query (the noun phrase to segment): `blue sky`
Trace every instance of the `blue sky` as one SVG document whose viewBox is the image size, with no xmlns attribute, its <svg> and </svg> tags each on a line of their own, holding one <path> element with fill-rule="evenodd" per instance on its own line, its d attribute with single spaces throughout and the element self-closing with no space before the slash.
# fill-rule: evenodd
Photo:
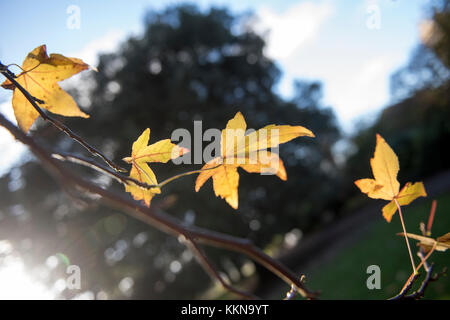
<svg viewBox="0 0 450 320">
<path fill-rule="evenodd" d="M 334 107 L 340 121 L 347 132 L 351 132 L 356 120 L 363 118 L 373 118 L 389 101 L 389 75 L 407 61 L 412 49 L 419 43 L 419 26 L 426 16 L 423 10 L 430 0 L 250 0 L 205 0 L 195 2 L 202 8 L 207 8 L 211 5 L 226 6 L 236 13 L 251 10 L 260 17 L 254 26 L 260 32 L 270 29 L 270 33 L 266 35 L 268 43 L 267 54 L 276 60 L 284 75 L 276 89 L 286 97 L 290 97 L 292 80 L 296 78 L 316 79 L 324 83 L 324 104 Z M 67 0 L 52 1 L 18 0 L 0 2 L 2 39 L 0 43 L 0 59 L 4 64 L 21 63 L 26 54 L 38 45 L 47 44 L 48 51 L 81 58 L 95 66 L 97 52 L 112 50 L 130 34 L 139 34 L 145 9 L 159 9 L 181 1 L 142 0 L 124 1 L 85 1 Z M 75 4 L 80 10 L 80 29 L 67 28 L 68 8 Z M 5 112 L 11 116 L 10 106 L 4 102 L 0 107 L 0 111 Z M 10 93 L 0 92 L 0 98 L 8 98 Z M 0 147 L 7 142 L 0 139 Z"/>
</svg>

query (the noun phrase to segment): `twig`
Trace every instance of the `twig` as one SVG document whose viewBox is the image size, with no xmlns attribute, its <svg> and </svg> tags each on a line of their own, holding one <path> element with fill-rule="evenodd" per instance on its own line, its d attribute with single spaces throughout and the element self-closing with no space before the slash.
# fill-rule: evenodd
<svg viewBox="0 0 450 320">
<path fill-rule="evenodd" d="M 290 290 L 287 292 L 285 298 L 282 300 L 293 300 L 295 297 L 296 293 L 295 286 L 291 286 Z"/>
<path fill-rule="evenodd" d="M 423 223 L 421 222 L 420 228 L 422 232 L 422 235 L 427 237 L 431 236 L 431 230 L 433 223 L 437 204 L 437 200 L 433 200 L 429 215 L 428 221 L 426 229 L 425 228 Z M 424 265 L 425 270 L 428 272 L 430 267 L 426 261 L 430 254 L 426 255 L 425 254 L 425 250 L 423 246 L 419 246 L 418 255 L 421 259 Z M 433 246 L 432 251 L 436 248 L 436 242 Z"/>
<path fill-rule="evenodd" d="M 81 165 L 89 168 L 101 173 L 105 174 L 109 176 L 118 182 L 125 185 L 129 183 L 132 183 L 141 188 L 146 189 L 157 187 L 157 185 L 150 185 L 119 173 L 101 165 L 97 163 L 92 160 L 86 158 L 65 153 L 52 153 L 52 157 L 58 160 L 62 161 L 66 161 Z"/>
<path fill-rule="evenodd" d="M 445 276 L 446 274 L 446 268 L 441 272 L 437 273 L 433 275 L 433 270 L 434 264 L 431 264 L 428 271 L 426 272 L 426 276 L 424 280 L 423 280 L 419 289 L 412 293 L 408 295 L 403 296 L 401 299 L 415 300 L 423 298 L 425 294 L 425 292 L 430 283 L 438 280 L 441 276 Z"/>
<path fill-rule="evenodd" d="M 131 183 L 141 188 L 146 189 L 157 188 L 161 188 L 165 185 L 177 179 L 185 176 L 190 175 L 217 168 L 220 164 L 214 167 L 197 170 L 190 171 L 179 174 L 166 179 L 161 182 L 157 184 L 149 184 L 137 180 L 128 176 L 126 176 L 101 165 L 89 159 L 80 156 L 76 156 L 71 154 L 65 153 L 53 153 L 52 157 L 61 161 L 66 161 L 81 165 L 89 168 L 109 176 L 120 183 L 124 185 Z"/>
<path fill-rule="evenodd" d="M 388 299 L 389 300 L 397 300 L 401 299 L 407 295 L 407 294 L 410 290 L 417 279 L 419 278 L 420 274 L 418 273 L 412 273 L 410 277 L 409 277 L 401 291 L 397 295 L 393 297 Z"/>
<path fill-rule="evenodd" d="M 436 248 L 437 242 L 435 242 L 430 250 L 426 256 L 422 246 L 419 247 L 418 254 L 422 262 L 419 265 L 410 276 L 403 287 L 399 294 L 391 299 L 397 298 L 401 298 L 405 296 L 412 286 L 415 281 L 418 277 L 416 273 L 420 268 L 423 264 L 427 274 L 430 270 L 430 267 L 427 262 L 427 260 Z M 428 220 L 427 228 L 425 230 L 423 222 L 419 225 L 422 232 L 423 236 L 431 236 L 431 229 L 436 209 L 437 201 L 433 200 Z M 404 235 L 407 239 L 407 235 L 404 227 Z M 399 211 L 400 207 L 396 201 Z M 403 221 L 402 217 L 401 215 L 402 223 Z M 408 247 L 409 249 L 409 242 Z"/>
<path fill-rule="evenodd" d="M 430 212 L 426 230 L 427 234 L 424 236 L 430 236 L 431 234 L 431 230 L 433 223 L 436 209 L 437 203 L 437 201 L 435 200 L 432 201 L 432 206 Z"/>
<path fill-rule="evenodd" d="M 203 268 L 210 276 L 214 280 L 218 280 L 223 287 L 227 290 L 233 293 L 246 299 L 260 299 L 259 297 L 237 289 L 228 284 L 223 278 L 216 270 L 215 268 L 204 253 L 198 246 L 194 241 L 190 241 L 186 240 L 184 242 L 188 248 L 192 251 L 196 258 L 199 263 Z"/>
<path fill-rule="evenodd" d="M 37 103 L 43 103 L 43 101 L 38 99 L 34 97 L 14 79 L 17 77 L 4 65 L 0 61 L 0 71 L 16 88 L 20 90 L 25 97 L 44 120 L 50 122 L 54 126 L 67 135 L 72 139 L 80 144 L 87 150 L 92 154 L 99 157 L 112 168 L 116 171 L 121 172 L 126 172 L 128 171 L 117 165 L 112 161 L 108 159 L 105 155 L 90 145 L 86 142 L 79 136 L 72 131 L 66 126 L 64 124 L 48 115 L 39 107 Z"/>
<path fill-rule="evenodd" d="M 429 269 L 426 273 L 426 276 L 418 290 L 410 294 L 403 297 L 403 299 L 418 299 L 423 297 L 426 289 L 428 285 L 432 280 L 432 278 L 433 264 L 431 264 Z"/>
<path fill-rule="evenodd" d="M 392 298 L 388 299 L 391 300 L 396 300 L 404 298 L 411 288 L 414 283 L 419 277 L 418 269 L 419 271 L 422 265 L 424 265 L 427 273 L 430 272 L 431 268 L 432 267 L 428 266 L 426 261 L 431 255 L 435 249 L 437 244 L 435 242 L 432 248 L 425 257 L 421 258 L 421 262 L 415 270 L 410 276 L 406 282 L 400 293 Z"/>
<path fill-rule="evenodd" d="M 16 75 L 8 69 L 8 66 L 3 65 L 0 60 L 0 72 L 6 76 L 6 74 L 10 77 L 14 79 L 16 78 Z"/>
<path fill-rule="evenodd" d="M 90 193 L 98 195 L 106 202 L 111 205 L 122 210 L 129 215 L 164 232 L 172 235 L 176 237 L 183 236 L 188 240 L 197 244 L 202 244 L 226 249 L 243 254 L 251 258 L 263 266 L 284 281 L 289 285 L 294 285 L 298 293 L 304 297 L 310 299 L 315 299 L 318 294 L 307 289 L 295 274 L 278 261 L 272 258 L 256 247 L 248 240 L 194 226 L 183 225 L 181 221 L 160 211 L 156 211 L 128 198 L 126 198 L 122 195 L 102 188 L 73 174 L 52 157 L 50 153 L 37 144 L 34 140 L 0 114 L 0 126 L 4 127 L 18 140 L 28 146 L 33 153 L 41 162 L 44 167 L 48 170 L 50 174 L 69 186 L 77 187 Z"/>
<path fill-rule="evenodd" d="M 297 292 L 295 286 L 293 285 L 291 285 L 291 287 L 289 291 L 286 294 L 285 298 L 282 300 L 293 300 L 295 297 Z M 303 283 L 305 283 L 306 279 L 305 275 L 301 275 L 300 280 Z"/>
<path fill-rule="evenodd" d="M 422 248 L 420 248 L 417 253 L 417 254 L 421 260 L 426 271 L 428 272 L 429 268 L 429 265 L 427 261 L 426 260 L 429 256 L 430 255 L 425 256 L 425 255 Z M 419 265 L 420 267 L 420 264 Z"/>
</svg>

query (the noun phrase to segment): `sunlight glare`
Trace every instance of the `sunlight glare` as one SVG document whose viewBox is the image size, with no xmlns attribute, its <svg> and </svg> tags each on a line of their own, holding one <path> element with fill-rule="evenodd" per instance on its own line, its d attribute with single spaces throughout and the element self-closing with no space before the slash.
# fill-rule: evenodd
<svg viewBox="0 0 450 320">
<path fill-rule="evenodd" d="M 25 269 L 24 263 L 21 259 L 10 256 L 5 258 L 0 266 L 0 300 L 12 300 L 16 299 L 31 300 L 45 300 L 54 299 L 55 297 L 52 292 L 41 283 L 37 282 L 28 275 Z"/>
</svg>

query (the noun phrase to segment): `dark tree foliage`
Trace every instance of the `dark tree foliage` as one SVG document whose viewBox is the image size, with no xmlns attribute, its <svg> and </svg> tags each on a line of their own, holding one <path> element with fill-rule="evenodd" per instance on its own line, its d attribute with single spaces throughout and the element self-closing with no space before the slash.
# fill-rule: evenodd
<svg viewBox="0 0 450 320">
<path fill-rule="evenodd" d="M 427 44 L 436 54 L 442 62 L 447 68 L 450 68 L 450 2 L 449 0 L 442 0 L 434 2 L 434 6 L 432 8 L 433 28 L 434 34 L 429 40 Z"/>
<path fill-rule="evenodd" d="M 444 84 L 450 77 L 449 70 L 431 49 L 423 45 L 419 45 L 413 52 L 410 61 L 407 66 L 396 71 L 391 77 L 390 86 L 391 96 L 393 101 L 398 102 L 410 97 L 416 92 L 423 89 L 430 89 L 437 88 Z"/>
<path fill-rule="evenodd" d="M 88 101 L 82 100 L 91 116 L 90 120 L 64 119 L 67 124 L 91 143 L 119 162 L 122 157 L 129 156 L 132 142 L 148 127 L 152 128 L 150 142 L 169 137 L 174 129 L 185 128 L 193 133 L 193 120 L 203 120 L 203 130 L 210 128 L 222 129 L 237 111 L 241 111 L 248 121 L 248 127 L 256 129 L 268 123 L 302 125 L 312 130 L 319 139 L 298 139 L 280 148 L 288 174 L 288 182 L 282 182 L 276 177 L 242 173 L 239 190 L 240 209 L 235 212 L 222 200 L 215 197 L 209 184 L 198 193 L 194 191 L 194 176 L 186 177 L 165 187 L 163 196 L 155 197 L 152 204 L 186 221 L 216 230 L 250 238 L 263 247 L 272 242 L 275 236 L 297 228 L 306 232 L 333 218 L 339 196 L 339 175 L 331 151 L 340 134 L 333 112 L 321 105 L 321 84 L 298 81 L 296 98 L 287 102 L 273 92 L 280 73 L 274 62 L 263 54 L 265 41 L 245 24 L 246 16 L 233 16 L 228 10 L 213 8 L 204 12 L 191 5 L 169 7 L 161 12 L 149 12 L 145 18 L 145 32 L 124 42 L 118 52 L 101 56 L 97 73 L 85 77 L 82 82 L 89 90 Z M 24 238 L 31 239 L 32 247 L 22 250 L 25 257 L 36 262 L 61 251 L 82 269 L 84 290 L 106 290 L 112 298 L 127 296 L 118 289 L 118 283 L 126 276 L 134 279 L 132 298 L 194 298 L 210 285 L 207 275 L 199 268 L 185 248 L 177 241 L 121 214 L 104 208 L 94 199 L 87 199 L 88 206 L 82 206 L 72 199 L 34 162 L 27 162 L 1 179 L 0 186 L 2 192 L 1 207 L 7 222 L 0 224 L 0 234 L 16 240 L 18 247 Z M 50 127 L 41 125 L 32 133 L 44 144 L 53 149 L 84 153 L 82 149 Z M 219 251 L 211 253 L 218 267 L 228 273 L 239 269 L 244 262 L 242 257 Z M 160 180 L 191 169 L 198 169 L 202 165 L 162 166 L 155 164 L 153 168 Z M 122 190 L 122 186 L 101 178 L 87 169 L 73 168 L 85 176 L 93 176 L 108 187 Z M 74 94 L 81 101 L 85 91 L 75 89 Z M 183 269 L 170 268 L 172 261 L 180 262 Z M 11 189 L 13 181 L 20 186 Z M 233 281 L 239 281 L 234 271 Z"/>
<path fill-rule="evenodd" d="M 450 37 L 450 0 L 439 0 L 431 3 L 428 9 L 429 13 L 429 30 L 422 35 L 421 43 L 413 52 L 409 62 L 405 67 L 401 68 L 391 76 L 391 94 L 393 102 L 398 102 L 409 97 L 419 90 L 436 88 L 446 83 L 450 78 L 450 49 L 450 45 L 449 41 Z"/>
</svg>

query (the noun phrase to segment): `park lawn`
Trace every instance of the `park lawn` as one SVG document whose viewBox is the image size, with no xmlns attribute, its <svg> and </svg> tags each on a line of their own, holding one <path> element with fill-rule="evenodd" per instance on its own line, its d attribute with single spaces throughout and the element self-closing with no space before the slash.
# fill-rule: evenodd
<svg viewBox="0 0 450 320">
<path fill-rule="evenodd" d="M 380 211 L 380 218 L 359 241 L 343 250 L 324 266 L 308 271 L 307 285 L 310 289 L 321 290 L 320 299 L 385 299 L 397 294 L 411 273 L 412 269 L 404 238 L 395 234 L 402 231 L 402 229 L 398 211 L 389 224 L 382 217 Z M 427 221 L 432 199 L 427 199 L 403 208 L 403 215 L 408 232 L 420 234 L 419 225 L 420 221 Z M 436 198 L 438 202 L 435 218 L 432 230 L 432 237 L 438 237 L 450 231 L 450 194 L 448 193 Z M 450 274 L 428 285 L 425 297 L 427 299 L 450 299 Z M 379 265 L 381 272 L 381 289 L 369 290 L 366 285 L 367 278 L 371 276 L 365 272 L 369 265 Z M 435 262 L 435 271 L 441 271 L 444 266 L 450 267 L 450 249 L 445 252 L 434 252 L 428 261 Z M 410 240 L 411 245 L 417 266 L 419 259 L 416 255 L 416 241 Z"/>
</svg>

